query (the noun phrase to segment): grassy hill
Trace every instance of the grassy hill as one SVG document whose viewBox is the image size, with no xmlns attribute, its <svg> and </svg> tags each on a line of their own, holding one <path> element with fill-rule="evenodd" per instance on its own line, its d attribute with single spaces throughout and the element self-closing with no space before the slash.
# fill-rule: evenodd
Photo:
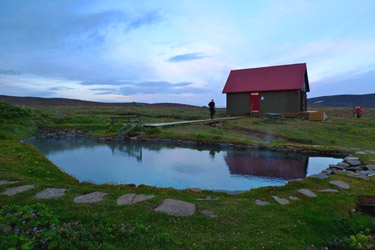
<svg viewBox="0 0 375 250">
<path fill-rule="evenodd" d="M 75 99 L 59 98 L 51 98 L 29 97 L 20 97 L 12 96 L 0 95 L 0 101 L 5 101 L 13 105 L 20 106 L 38 107 L 39 106 L 52 106 L 56 107 L 61 106 L 92 106 L 90 107 L 98 106 L 107 107 L 112 106 L 117 107 L 146 106 L 151 105 L 149 106 L 168 107 L 196 107 L 192 105 L 173 103 L 154 103 L 154 104 L 134 102 L 120 103 L 110 103 L 87 101 Z"/>
<path fill-rule="evenodd" d="M 375 108 L 375 94 L 367 94 L 363 95 L 343 95 L 325 96 L 312 98 L 308 99 L 308 104 L 311 106 L 338 107 L 350 107 L 360 105 L 358 106 L 369 108 Z"/>
</svg>

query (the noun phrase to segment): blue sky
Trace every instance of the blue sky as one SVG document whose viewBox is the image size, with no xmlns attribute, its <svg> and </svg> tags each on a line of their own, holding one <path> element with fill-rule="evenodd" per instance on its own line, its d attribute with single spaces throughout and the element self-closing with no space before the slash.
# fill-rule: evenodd
<svg viewBox="0 0 375 250">
<path fill-rule="evenodd" d="M 309 97 L 325 95 L 375 93 L 375 1 L 322 0 L 228 1 L 196 1 L 192 0 L 160 1 L 130 1 L 24 0 L 0 0 L 0 94 L 22 96 L 60 97 L 109 102 L 126 102 L 133 101 L 152 102 L 175 102 L 199 105 L 206 105 L 211 98 L 215 99 L 218 106 L 225 106 L 225 96 L 221 93 L 230 70 L 234 69 L 306 62 L 311 86 Z"/>
</svg>

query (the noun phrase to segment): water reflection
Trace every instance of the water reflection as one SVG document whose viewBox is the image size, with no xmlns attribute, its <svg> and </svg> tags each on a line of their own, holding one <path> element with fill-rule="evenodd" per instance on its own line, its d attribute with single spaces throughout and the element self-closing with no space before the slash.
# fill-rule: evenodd
<svg viewBox="0 0 375 250">
<path fill-rule="evenodd" d="M 197 187 L 204 189 L 237 190 L 246 190 L 263 186 L 284 185 L 288 180 L 302 178 L 319 172 L 330 164 L 338 163 L 339 159 L 320 157 L 310 157 L 299 154 L 290 154 L 256 150 L 228 148 L 224 149 L 207 146 L 189 145 L 182 143 L 143 142 L 111 143 L 102 143 L 86 138 L 70 138 L 68 139 L 37 139 L 29 141 L 61 169 L 81 181 L 89 181 L 95 183 L 129 183 L 178 188 Z"/>
<path fill-rule="evenodd" d="M 299 154 L 286 154 L 264 151 L 253 151 L 249 152 L 245 151 L 233 151 L 229 151 L 225 157 L 225 161 L 229 168 L 231 174 L 248 175 L 263 176 L 261 177 L 281 178 L 287 180 L 302 178 L 306 177 L 308 164 L 309 160 L 307 156 Z"/>
</svg>

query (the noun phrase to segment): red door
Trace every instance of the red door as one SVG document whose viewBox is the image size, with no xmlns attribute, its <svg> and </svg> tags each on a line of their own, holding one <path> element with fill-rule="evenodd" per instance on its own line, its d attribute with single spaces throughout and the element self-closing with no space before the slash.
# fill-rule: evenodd
<svg viewBox="0 0 375 250">
<path fill-rule="evenodd" d="M 259 93 L 255 92 L 250 94 L 250 111 L 253 112 L 259 112 L 260 110 L 260 97 Z"/>
</svg>

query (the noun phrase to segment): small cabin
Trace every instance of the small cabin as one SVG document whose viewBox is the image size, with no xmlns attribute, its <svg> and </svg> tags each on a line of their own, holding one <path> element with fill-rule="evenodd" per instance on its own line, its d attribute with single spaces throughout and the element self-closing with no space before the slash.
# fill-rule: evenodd
<svg viewBox="0 0 375 250">
<path fill-rule="evenodd" d="M 241 115 L 255 112 L 264 113 L 295 113 L 307 111 L 307 92 L 310 92 L 306 63 L 297 64 L 265 67 L 234 70 L 230 72 L 223 91 L 226 95 L 227 110 L 227 114 L 232 115 Z"/>
</svg>

